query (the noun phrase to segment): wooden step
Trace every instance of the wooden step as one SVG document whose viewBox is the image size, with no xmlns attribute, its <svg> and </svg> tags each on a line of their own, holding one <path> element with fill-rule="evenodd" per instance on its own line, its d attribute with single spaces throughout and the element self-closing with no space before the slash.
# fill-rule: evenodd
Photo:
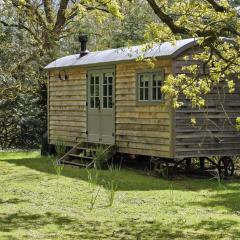
<svg viewBox="0 0 240 240">
<path fill-rule="evenodd" d="M 81 156 L 74 154 L 69 154 L 70 157 L 72 157 L 80 159 L 85 159 L 92 160 L 95 158 L 86 156 Z"/>
<path fill-rule="evenodd" d="M 103 154 L 107 153 L 107 157 L 106 162 L 108 160 L 115 154 L 116 150 L 116 146 L 114 145 L 100 144 L 88 142 L 81 142 L 83 143 L 79 143 L 76 145 L 71 149 L 62 157 L 57 160 L 61 163 L 68 165 L 72 165 L 76 166 L 89 168 L 94 166 L 94 160 L 98 147 L 102 147 L 104 152 Z M 85 156 L 85 154 L 89 155 L 91 156 Z"/>
<path fill-rule="evenodd" d="M 88 150 L 92 152 L 96 152 L 98 150 L 94 149 L 93 149 L 85 147 L 76 147 L 76 149 L 80 150 L 84 150 L 84 151 Z"/>
<path fill-rule="evenodd" d="M 65 161 L 61 161 L 62 164 L 66 164 L 64 163 L 71 165 L 82 167 L 90 167 L 93 163 L 92 162 L 87 164 L 73 162 L 71 161 L 63 160 Z"/>
</svg>

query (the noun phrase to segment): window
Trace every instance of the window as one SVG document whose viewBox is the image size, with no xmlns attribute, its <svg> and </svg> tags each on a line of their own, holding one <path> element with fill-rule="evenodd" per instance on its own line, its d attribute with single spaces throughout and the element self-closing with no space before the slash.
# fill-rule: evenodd
<svg viewBox="0 0 240 240">
<path fill-rule="evenodd" d="M 146 73 L 139 73 L 138 76 L 138 101 L 141 102 L 158 102 L 162 100 L 162 96 L 161 89 L 163 78 L 163 74 L 160 72 L 150 72 Z"/>
<path fill-rule="evenodd" d="M 139 100 L 144 101 L 148 101 L 149 99 L 149 76 L 146 74 L 140 74 L 139 77 L 139 88 L 140 92 L 139 96 Z"/>
<path fill-rule="evenodd" d="M 113 74 L 111 73 L 104 73 L 103 78 L 103 108 L 112 108 L 112 102 L 113 86 Z"/>
<path fill-rule="evenodd" d="M 90 79 L 90 108 L 98 108 L 99 102 L 99 84 L 100 80 L 99 75 L 93 74 L 91 74 Z"/>
<path fill-rule="evenodd" d="M 91 109 L 98 109 L 102 108 L 105 109 L 109 109 L 113 108 L 114 103 L 113 102 L 113 88 L 114 80 L 113 82 L 114 77 L 114 73 L 112 72 L 94 72 L 90 74 L 89 79 L 89 85 L 88 89 L 89 99 L 90 104 L 89 105 Z"/>
</svg>

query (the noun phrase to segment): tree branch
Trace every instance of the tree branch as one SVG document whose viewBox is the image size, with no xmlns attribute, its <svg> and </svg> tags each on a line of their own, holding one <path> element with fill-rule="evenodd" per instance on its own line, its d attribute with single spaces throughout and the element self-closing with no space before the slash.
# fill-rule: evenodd
<svg viewBox="0 0 240 240">
<path fill-rule="evenodd" d="M 20 24 L 10 24 L 2 20 L 0 20 L 0 22 L 3 26 L 8 27 L 14 27 L 20 29 L 24 29 L 30 33 L 34 38 L 37 42 L 41 43 L 40 39 L 36 36 L 36 35 L 31 29 L 24 25 L 19 23 Z"/>
<path fill-rule="evenodd" d="M 215 11 L 220 12 L 225 12 L 228 10 L 223 6 L 219 5 L 215 0 L 206 0 L 214 9 Z"/>
<path fill-rule="evenodd" d="M 186 28 L 177 26 L 174 22 L 172 18 L 168 15 L 164 13 L 154 0 L 147 0 L 149 4 L 155 13 L 164 23 L 168 25 L 168 26 L 172 31 L 175 34 L 181 33 L 182 34 L 188 34 L 189 32 Z"/>
<path fill-rule="evenodd" d="M 59 8 L 57 14 L 57 19 L 55 25 L 55 30 L 59 31 L 64 25 L 66 21 L 66 15 L 65 17 L 67 7 L 69 2 L 69 0 L 61 0 Z"/>
<path fill-rule="evenodd" d="M 50 0 L 43 0 L 45 15 L 46 13 L 46 18 L 48 22 L 49 23 L 53 23 L 53 14 L 52 5 L 52 1 Z"/>
<path fill-rule="evenodd" d="M 17 9 L 22 10 L 22 8 L 24 8 L 24 12 L 26 13 L 29 18 L 33 19 L 34 16 L 37 19 L 38 23 L 42 25 L 42 27 L 46 28 L 46 23 L 36 7 L 33 6 L 35 5 L 30 5 L 32 4 L 27 2 L 25 3 L 21 3 L 21 2 L 17 0 L 13 0 L 11 1 L 13 5 L 13 7 L 14 5 Z"/>
</svg>

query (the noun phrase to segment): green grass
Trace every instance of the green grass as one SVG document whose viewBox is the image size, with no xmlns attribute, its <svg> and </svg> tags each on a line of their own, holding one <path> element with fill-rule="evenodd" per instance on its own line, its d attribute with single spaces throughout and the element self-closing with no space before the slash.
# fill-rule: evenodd
<svg viewBox="0 0 240 240">
<path fill-rule="evenodd" d="M 57 176 L 52 165 L 51 159 L 40 157 L 38 152 L 22 153 L 11 152 L 13 153 L 0 153 L 0 240 L 11 239 L 11 240 L 20 239 L 127 239 L 240 239 L 240 181 L 227 181 L 219 188 L 217 181 L 205 179 L 185 179 L 170 181 L 146 176 L 142 171 L 118 170 L 109 171 L 105 170 L 99 171 L 98 183 L 100 190 L 97 200 L 92 210 L 90 208 L 92 190 L 88 181 L 88 175 L 86 170 L 82 169 L 65 167 L 61 176 Z M 104 188 L 104 182 L 115 180 L 118 186 L 113 205 L 109 207 L 107 192 Z"/>
</svg>

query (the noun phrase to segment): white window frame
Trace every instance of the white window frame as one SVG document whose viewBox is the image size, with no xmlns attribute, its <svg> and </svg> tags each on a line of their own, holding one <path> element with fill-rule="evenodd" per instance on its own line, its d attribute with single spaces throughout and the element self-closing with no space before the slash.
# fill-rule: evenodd
<svg viewBox="0 0 240 240">
<path fill-rule="evenodd" d="M 141 72 L 137 73 L 137 102 L 142 103 L 158 103 L 163 102 L 163 98 L 164 98 L 162 91 L 161 94 L 161 99 L 154 100 L 153 97 L 152 93 L 153 91 L 153 75 L 156 74 L 161 75 L 161 86 L 163 85 L 164 77 L 163 71 L 156 70 L 156 71 Z M 140 83 L 140 76 L 146 74 L 150 76 L 149 80 L 148 93 L 148 100 L 141 100 L 140 97 L 140 88 L 141 90 Z M 145 89 L 144 87 L 143 89 Z"/>
</svg>

